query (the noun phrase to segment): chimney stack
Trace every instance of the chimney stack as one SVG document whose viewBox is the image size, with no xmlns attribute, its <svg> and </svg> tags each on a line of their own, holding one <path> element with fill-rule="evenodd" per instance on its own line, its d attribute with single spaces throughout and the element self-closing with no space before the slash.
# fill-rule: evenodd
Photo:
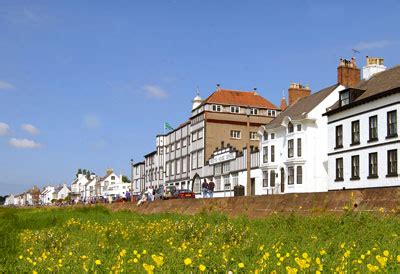
<svg viewBox="0 0 400 274">
<path fill-rule="evenodd" d="M 281 111 L 284 111 L 287 107 L 286 99 L 287 98 L 283 97 L 281 99 L 280 105 Z"/>
<path fill-rule="evenodd" d="M 338 83 L 344 86 L 349 87 L 353 87 L 357 85 L 359 83 L 360 79 L 360 70 L 356 65 L 354 56 L 353 58 L 352 56 L 351 60 L 341 59 L 339 65 L 337 69 L 338 71 Z"/>
<path fill-rule="evenodd" d="M 304 86 L 298 83 L 291 83 L 289 89 L 288 88 L 289 100 L 289 105 L 291 105 L 300 99 L 309 96 L 311 93 L 311 91 L 309 87 L 308 86 Z"/>
<path fill-rule="evenodd" d="M 382 58 L 372 57 L 366 56 L 366 66 L 363 67 L 362 71 L 362 75 L 364 80 L 368 80 L 370 78 L 375 74 L 386 70 L 386 68 L 384 65 L 384 59 Z"/>
</svg>

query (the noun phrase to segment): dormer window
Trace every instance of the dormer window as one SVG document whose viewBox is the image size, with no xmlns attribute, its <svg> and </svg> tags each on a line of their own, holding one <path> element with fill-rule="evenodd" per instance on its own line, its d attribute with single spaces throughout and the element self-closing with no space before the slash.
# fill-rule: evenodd
<svg viewBox="0 0 400 274">
<path fill-rule="evenodd" d="M 222 112 L 222 106 L 220 105 L 212 105 L 212 110 L 216 112 Z"/>
<path fill-rule="evenodd" d="M 240 107 L 236 106 L 231 106 L 230 108 L 230 112 L 233 113 L 239 113 L 240 111 Z"/>
<path fill-rule="evenodd" d="M 258 109 L 254 108 L 251 108 L 250 111 L 250 115 L 258 115 Z"/>
<path fill-rule="evenodd" d="M 292 123 L 290 122 L 289 121 L 288 128 L 288 133 L 293 133 L 294 129 L 294 127 Z"/>
<path fill-rule="evenodd" d="M 350 96 L 349 91 L 345 91 L 345 92 L 340 93 L 340 106 L 343 106 L 349 104 L 350 100 Z"/>
</svg>

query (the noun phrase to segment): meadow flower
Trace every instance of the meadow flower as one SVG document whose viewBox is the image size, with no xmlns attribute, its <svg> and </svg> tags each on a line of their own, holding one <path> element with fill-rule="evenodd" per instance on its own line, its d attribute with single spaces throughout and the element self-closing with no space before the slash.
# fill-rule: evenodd
<svg viewBox="0 0 400 274">
<path fill-rule="evenodd" d="M 367 268 L 372 272 L 375 272 L 379 270 L 379 267 L 371 264 L 367 264 Z"/>
<path fill-rule="evenodd" d="M 200 271 L 204 272 L 206 270 L 206 266 L 205 266 L 202 264 L 200 264 L 198 268 L 199 268 Z"/>
<path fill-rule="evenodd" d="M 238 266 L 240 268 L 244 268 L 244 263 L 239 263 Z"/>
<path fill-rule="evenodd" d="M 184 263 L 186 266 L 192 264 L 192 260 L 189 258 L 185 258 L 184 261 Z"/>
<path fill-rule="evenodd" d="M 154 254 L 151 256 L 154 261 L 158 267 L 162 266 L 164 262 L 164 258 L 161 256 L 159 256 Z"/>
<path fill-rule="evenodd" d="M 97 259 L 96 261 L 95 259 L 95 264 L 98 265 L 102 264 L 101 263 L 101 260 Z"/>
<path fill-rule="evenodd" d="M 384 250 L 386 251 L 383 251 L 383 255 L 386 257 L 390 256 L 389 255 L 389 251 L 388 250 Z"/>
</svg>

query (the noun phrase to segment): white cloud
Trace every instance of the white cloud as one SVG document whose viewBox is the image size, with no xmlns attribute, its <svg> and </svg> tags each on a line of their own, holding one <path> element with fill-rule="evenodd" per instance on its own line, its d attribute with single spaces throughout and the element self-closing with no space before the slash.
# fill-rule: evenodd
<svg viewBox="0 0 400 274">
<path fill-rule="evenodd" d="M 380 48 L 383 48 L 390 45 L 394 44 L 393 42 L 386 40 L 379 40 L 381 41 L 361 42 L 360 42 L 354 46 L 354 49 L 359 50 L 368 50 Z"/>
<path fill-rule="evenodd" d="M 26 149 L 34 149 L 42 147 L 42 145 L 34 141 L 29 139 L 25 139 L 11 138 L 9 141 L 9 145 L 10 145 L 17 148 Z"/>
<path fill-rule="evenodd" d="M 21 127 L 21 129 L 33 135 L 36 135 L 40 133 L 39 129 L 38 129 L 34 126 L 30 124 L 22 124 Z"/>
<path fill-rule="evenodd" d="M 8 124 L 1 122 L 0 123 L 0 136 L 4 136 L 9 134 L 10 132 L 10 128 Z"/>
<path fill-rule="evenodd" d="M 155 85 L 147 85 L 143 87 L 143 90 L 147 96 L 151 98 L 162 99 L 167 97 L 168 96 L 167 92 L 160 87 Z"/>
<path fill-rule="evenodd" d="M 83 118 L 83 123 L 86 128 L 91 129 L 96 129 L 100 127 L 101 125 L 100 119 L 95 115 L 93 114 L 86 114 Z"/>
<path fill-rule="evenodd" d="M 10 90 L 15 88 L 14 85 L 13 85 L 10 83 L 3 80 L 0 80 L 0 90 Z"/>
</svg>

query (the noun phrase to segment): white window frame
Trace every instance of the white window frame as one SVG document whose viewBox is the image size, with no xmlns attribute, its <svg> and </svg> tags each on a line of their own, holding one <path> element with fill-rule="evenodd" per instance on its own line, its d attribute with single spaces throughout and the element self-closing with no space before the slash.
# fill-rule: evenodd
<svg viewBox="0 0 400 274">
<path fill-rule="evenodd" d="M 230 106 L 230 112 L 233 113 L 240 113 L 240 107 L 238 106 Z"/>
<path fill-rule="evenodd" d="M 217 112 L 222 112 L 222 105 L 218 105 L 214 104 L 212 106 L 212 111 Z"/>
<path fill-rule="evenodd" d="M 231 138 L 234 139 L 241 139 L 241 131 L 237 130 L 231 130 L 230 135 Z"/>
</svg>

